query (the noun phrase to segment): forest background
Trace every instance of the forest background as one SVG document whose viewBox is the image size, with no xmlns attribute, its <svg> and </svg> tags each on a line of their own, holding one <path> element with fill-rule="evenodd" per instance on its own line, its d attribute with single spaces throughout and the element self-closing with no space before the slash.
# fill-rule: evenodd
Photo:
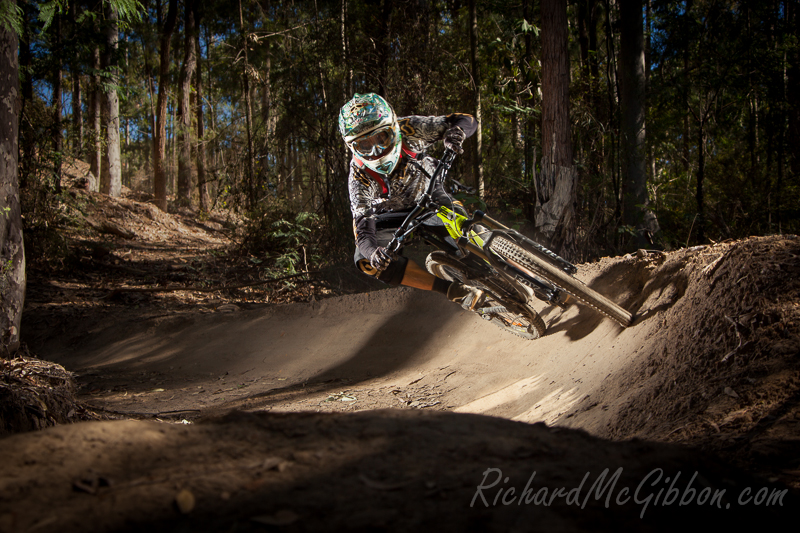
<svg viewBox="0 0 800 533">
<path fill-rule="evenodd" d="M 77 223 L 64 184 L 65 169 L 82 160 L 92 170 L 84 186 L 117 197 L 124 187 L 144 193 L 161 210 L 191 209 L 200 220 L 221 209 L 244 219 L 240 251 L 275 271 L 294 272 L 300 261 L 317 265 L 345 261 L 352 253 L 352 231 L 346 183 L 350 156 L 337 131 L 337 111 L 355 93 L 378 92 L 390 101 L 399 115 L 463 112 L 478 116 L 481 126 L 452 174 L 478 191 L 464 200 L 523 226 L 565 256 L 577 262 L 643 247 L 668 249 L 752 235 L 798 232 L 800 200 L 800 24 L 798 0 L 575 0 L 467 0 L 206 1 L 192 0 L 1 1 L 0 10 L 1 139 L 3 300 L 3 344 L 7 351 L 15 347 L 24 292 L 26 262 L 39 266 L 65 265 L 58 228 Z"/>
</svg>

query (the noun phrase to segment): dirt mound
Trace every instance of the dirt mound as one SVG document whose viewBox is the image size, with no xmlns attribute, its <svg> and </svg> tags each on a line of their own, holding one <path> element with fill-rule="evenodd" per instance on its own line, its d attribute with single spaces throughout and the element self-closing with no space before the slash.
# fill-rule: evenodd
<svg viewBox="0 0 800 533">
<path fill-rule="evenodd" d="M 0 437 L 7 435 L 89 419 L 91 415 L 75 397 L 76 389 L 72 375 L 59 364 L 19 355 L 11 360 L 0 359 Z"/>
<path fill-rule="evenodd" d="M 165 213 L 148 201 L 148 196 L 124 188 L 122 196 L 116 198 L 80 189 L 73 188 L 69 191 L 75 199 L 75 206 L 79 217 L 97 232 L 112 235 L 126 239 L 135 239 L 152 243 L 168 243 L 177 239 L 184 245 L 201 243 L 207 245 L 229 244 L 228 236 L 224 231 L 228 222 L 222 213 L 217 213 L 201 221 L 196 221 L 197 215 L 187 210 L 171 213 Z"/>
<path fill-rule="evenodd" d="M 648 354 L 626 376 L 628 384 L 635 392 L 627 395 L 628 405 L 620 409 L 604 436 L 616 439 L 635 437 L 699 444 L 745 458 L 751 455 L 774 456 L 780 468 L 789 471 L 800 467 L 798 460 L 784 453 L 798 446 L 797 421 L 800 417 L 800 269 L 800 238 L 776 236 L 722 244 L 657 257 L 643 267 L 650 275 L 635 303 L 642 317 L 655 316 L 656 325 L 647 346 Z"/>
<path fill-rule="evenodd" d="M 75 372 L 81 401 L 110 417 L 150 420 L 75 425 L 3 439 L 14 452 L 3 467 L 13 481 L 0 486 L 0 528 L 78 528 L 94 508 L 99 530 L 143 527 L 145 513 L 153 513 L 147 528 L 248 530 L 267 526 L 303 530 L 340 528 L 431 529 L 459 523 L 458 529 L 531 529 L 531 523 L 547 524 L 546 530 L 609 529 L 619 522 L 636 529 L 674 529 L 697 511 L 719 524 L 735 526 L 758 511 L 783 511 L 737 505 L 744 487 L 766 497 L 783 485 L 800 488 L 800 466 L 796 454 L 800 408 L 800 239 L 794 236 L 757 238 L 669 252 L 644 252 L 579 266 L 581 280 L 638 315 L 627 329 L 585 308 L 541 309 L 549 333 L 533 343 L 508 335 L 433 293 L 395 289 L 325 298 L 319 286 L 304 293 L 293 288 L 293 305 L 273 305 L 289 299 L 271 290 L 225 289 L 255 278 L 251 270 L 221 267 L 215 256 L 224 250 L 226 234 L 183 222 L 180 214 L 157 224 L 148 207 L 100 199 L 95 214 L 107 254 L 84 253 L 85 269 L 41 282 L 34 276 L 21 332 L 33 353 Z M 672 480 L 681 469 L 681 484 L 695 472 L 701 487 L 726 487 L 731 509 L 658 506 L 651 502 L 643 522 L 640 503 L 607 507 L 593 503 L 578 512 L 555 495 L 552 504 L 467 506 L 488 468 L 514 473 L 492 487 L 499 503 L 512 485 L 519 496 L 534 469 L 538 486 L 575 488 L 589 471 L 589 484 L 605 469 L 621 468 L 631 490 L 659 467 Z M 227 280 L 205 292 L 191 289 L 210 279 Z M 185 290 L 148 291 L 172 284 L 185 283 Z M 131 232 L 101 233 L 106 222 Z M 20 501 L 30 501 L 30 514 L 15 510 Z M 147 288 L 147 292 L 118 292 L 118 287 Z M 726 467 L 713 456 L 735 462 L 741 469 Z M 241 412 L 223 420 L 215 418 L 232 410 Z M 763 476 L 751 481 L 743 470 Z"/>
<path fill-rule="evenodd" d="M 194 426 L 165 425 L 152 422 L 110 422 L 57 428 L 37 435 L 21 435 L 4 440 L 4 461 L 0 468 L 0 526 L 5 531 L 261 531 L 272 529 L 295 531 L 505 531 L 514 530 L 569 531 L 672 531 L 698 519 L 736 530 L 786 518 L 800 501 L 786 489 L 741 473 L 710 457 L 673 446 L 642 442 L 610 443 L 581 432 L 513 422 L 497 418 L 463 414 L 390 411 L 375 411 L 353 414 L 236 415 Z"/>
</svg>

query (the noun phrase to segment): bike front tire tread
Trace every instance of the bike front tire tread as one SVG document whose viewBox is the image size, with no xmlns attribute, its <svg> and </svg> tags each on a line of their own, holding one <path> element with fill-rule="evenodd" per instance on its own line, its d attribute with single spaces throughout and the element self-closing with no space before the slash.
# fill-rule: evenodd
<svg viewBox="0 0 800 533">
<path fill-rule="evenodd" d="M 490 244 L 491 250 L 499 256 L 516 262 L 529 269 L 541 277 L 546 279 L 579 300 L 583 304 L 590 307 L 614 320 L 624 327 L 630 326 L 634 318 L 632 314 L 551 263 L 545 261 L 528 252 L 510 240 L 500 236 L 493 238 Z"/>
</svg>

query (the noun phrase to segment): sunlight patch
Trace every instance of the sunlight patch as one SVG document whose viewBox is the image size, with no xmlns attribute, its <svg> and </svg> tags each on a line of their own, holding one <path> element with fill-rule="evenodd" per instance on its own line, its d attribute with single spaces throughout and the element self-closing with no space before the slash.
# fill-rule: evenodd
<svg viewBox="0 0 800 533">
<path fill-rule="evenodd" d="M 565 392 L 560 388 L 557 389 L 538 401 L 534 407 L 512 418 L 512 420 L 531 423 L 542 422 L 551 425 L 557 421 L 560 416 L 570 410 L 580 399 L 578 392 L 577 387 Z"/>
<path fill-rule="evenodd" d="M 455 412 L 464 412 L 480 414 L 485 413 L 502 405 L 515 401 L 537 389 L 544 378 L 543 376 L 534 376 L 518 381 L 509 385 L 498 391 L 487 395 L 455 409 Z"/>
</svg>

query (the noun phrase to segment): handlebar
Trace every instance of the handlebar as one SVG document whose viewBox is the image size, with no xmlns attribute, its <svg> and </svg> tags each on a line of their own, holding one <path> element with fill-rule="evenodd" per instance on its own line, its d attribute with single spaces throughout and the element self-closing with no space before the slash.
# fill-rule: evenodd
<svg viewBox="0 0 800 533">
<path fill-rule="evenodd" d="M 454 160 L 457 154 L 453 149 L 446 148 L 433 174 L 430 178 L 428 186 L 416 205 L 403 221 L 394 234 L 392 239 L 386 247 L 390 253 L 396 253 L 399 249 L 409 226 L 418 215 L 427 208 L 431 200 L 432 194 L 436 186 L 439 181 L 444 182 Z M 419 169 L 425 172 L 420 165 Z"/>
</svg>

